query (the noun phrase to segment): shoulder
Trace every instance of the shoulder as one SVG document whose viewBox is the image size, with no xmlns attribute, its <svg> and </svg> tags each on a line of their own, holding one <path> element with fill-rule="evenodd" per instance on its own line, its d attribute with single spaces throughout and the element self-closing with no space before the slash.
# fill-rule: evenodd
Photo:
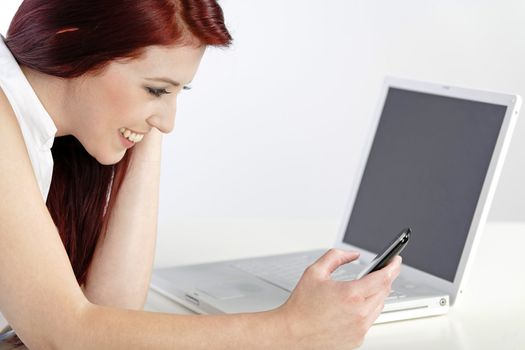
<svg viewBox="0 0 525 350">
<path fill-rule="evenodd" d="M 10 109 L 11 113 L 13 112 L 10 104 L 2 88 L 0 86 L 0 116 L 2 116 L 6 114 L 8 109 L 9 111 Z"/>
<path fill-rule="evenodd" d="M 0 137 L 5 141 L 14 141 L 15 144 L 7 143 L 3 142 L 3 147 L 7 146 L 8 147 L 15 146 L 16 142 L 16 139 L 23 141 L 22 134 L 14 111 L 7 97 L 0 86 Z"/>
<path fill-rule="evenodd" d="M 0 124 L 3 126 L 0 129 L 3 129 L 10 126 L 14 120 L 15 123 L 16 121 L 16 117 L 12 107 L 7 97 L 1 87 L 0 88 Z"/>
<path fill-rule="evenodd" d="M 6 166 L 12 169 L 17 168 L 20 170 L 28 168 L 26 164 L 30 164 L 29 157 L 23 136 L 20 126 L 14 111 L 10 103 L 3 90 L 0 87 L 0 139 L 2 140 L 2 144 L 0 147 L 0 168 L 2 169 L 1 173 L 5 174 Z M 31 170 L 31 166 L 27 169 Z"/>
</svg>

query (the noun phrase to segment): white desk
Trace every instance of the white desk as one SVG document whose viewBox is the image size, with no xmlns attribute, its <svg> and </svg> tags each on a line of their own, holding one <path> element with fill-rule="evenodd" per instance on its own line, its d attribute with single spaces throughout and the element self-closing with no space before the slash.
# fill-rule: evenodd
<svg viewBox="0 0 525 350">
<path fill-rule="evenodd" d="M 419 349 L 431 350 L 470 349 L 474 350 L 489 349 L 525 349 L 525 274 L 522 267 L 525 256 L 523 249 L 525 245 L 525 224 L 488 223 L 477 253 L 474 260 L 474 266 L 464 292 L 448 315 L 414 320 L 403 321 L 372 326 L 361 349 Z M 146 310 L 188 314 L 192 312 L 177 304 L 150 290 L 146 306 Z"/>
</svg>

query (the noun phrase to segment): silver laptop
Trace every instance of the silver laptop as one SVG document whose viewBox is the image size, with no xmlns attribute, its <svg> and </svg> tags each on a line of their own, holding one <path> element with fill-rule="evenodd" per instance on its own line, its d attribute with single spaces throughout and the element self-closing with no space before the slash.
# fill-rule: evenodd
<svg viewBox="0 0 525 350">
<path fill-rule="evenodd" d="M 451 86 L 391 78 L 387 78 L 382 89 L 372 131 L 340 228 L 334 247 L 361 251 L 360 260 L 343 266 L 333 273 L 332 279 L 352 280 L 403 227 L 412 227 L 412 239 L 403 252 L 402 272 L 394 284 L 392 294 L 387 298 L 383 312 L 375 323 L 442 314 L 446 313 L 460 294 L 485 222 L 521 104 L 520 96 L 460 88 Z M 327 250 L 320 250 L 194 265 L 155 269 L 152 278 L 152 289 L 198 313 L 214 314 L 263 311 L 275 308 L 286 301 L 305 268 Z"/>
</svg>

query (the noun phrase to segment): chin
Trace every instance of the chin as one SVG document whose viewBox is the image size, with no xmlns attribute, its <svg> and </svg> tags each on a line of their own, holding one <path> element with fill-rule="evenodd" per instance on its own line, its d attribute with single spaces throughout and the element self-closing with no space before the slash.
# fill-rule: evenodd
<svg viewBox="0 0 525 350">
<path fill-rule="evenodd" d="M 102 165 L 113 165 L 121 161 L 125 154 L 127 150 L 122 148 L 119 149 L 110 145 L 102 143 L 97 144 L 96 142 L 85 142 L 80 141 L 84 147 L 84 148 L 96 161 Z"/>
<path fill-rule="evenodd" d="M 95 158 L 100 164 L 105 165 L 113 165 L 121 161 L 125 154 L 125 152 L 121 153 L 123 154 L 110 156 L 106 155 L 101 157 L 95 157 Z"/>
<path fill-rule="evenodd" d="M 124 156 L 126 152 L 125 150 L 119 153 L 115 152 L 92 152 L 94 153 L 89 152 L 93 158 L 94 158 L 98 161 L 97 162 L 103 165 L 113 165 L 119 162 Z"/>
</svg>

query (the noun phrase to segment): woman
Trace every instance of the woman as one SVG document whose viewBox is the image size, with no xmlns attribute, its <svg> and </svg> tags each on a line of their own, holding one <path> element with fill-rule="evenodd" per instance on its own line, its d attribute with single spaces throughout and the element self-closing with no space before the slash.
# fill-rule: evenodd
<svg viewBox="0 0 525 350">
<path fill-rule="evenodd" d="M 0 40 L 0 168 L 0 310 L 26 347 L 42 349 L 173 349 L 349 349 L 360 345 L 368 329 L 379 314 L 392 283 L 399 273 L 400 259 L 358 281 L 334 282 L 329 275 L 339 266 L 357 258 L 358 253 L 330 250 L 306 271 L 288 301 L 277 309 L 263 313 L 216 316 L 183 316 L 140 311 L 146 298 L 154 253 L 162 134 L 173 130 L 177 95 L 191 83 L 207 45 L 228 46 L 231 38 L 223 22 L 222 10 L 214 0 L 25 0 L 14 17 L 5 40 Z"/>
</svg>

